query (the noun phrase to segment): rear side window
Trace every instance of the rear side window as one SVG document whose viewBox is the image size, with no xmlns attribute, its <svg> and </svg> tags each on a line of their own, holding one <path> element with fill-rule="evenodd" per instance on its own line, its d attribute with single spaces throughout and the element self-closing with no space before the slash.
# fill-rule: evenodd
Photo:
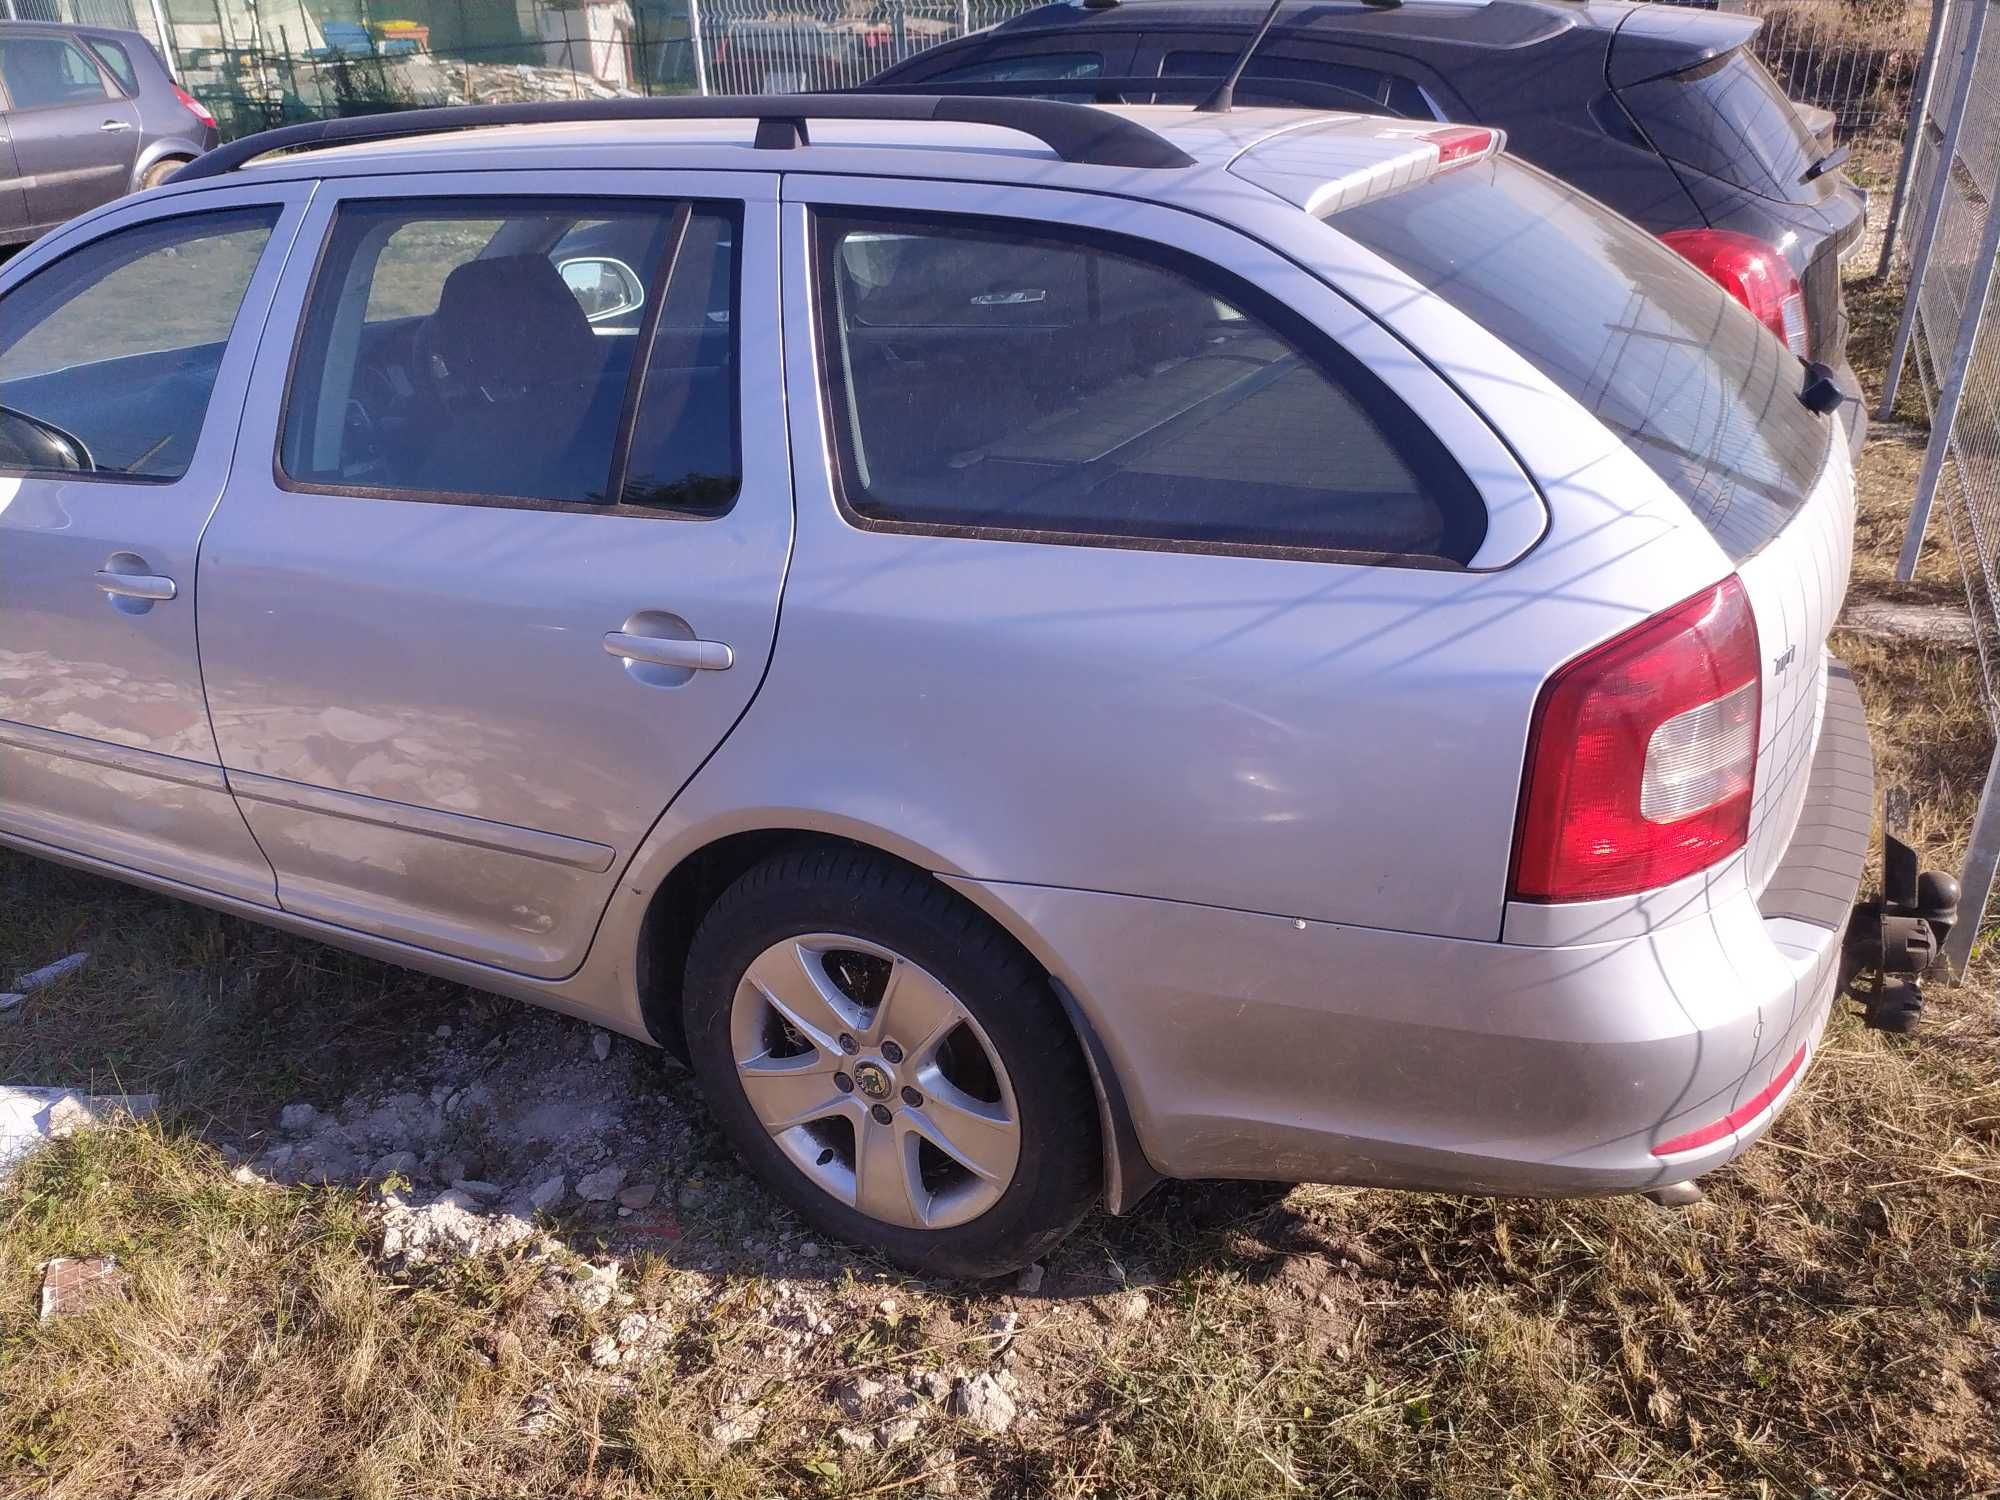
<svg viewBox="0 0 2000 1500">
<path fill-rule="evenodd" d="M 734 205 L 591 199 L 403 199 L 345 203 L 334 221 L 309 299 L 286 403 L 280 457 L 282 473 L 293 486 L 382 496 L 596 507 L 619 504 L 710 516 L 730 507 L 738 482 L 735 280 L 738 210 Z"/>
<path fill-rule="evenodd" d="M 119 44 L 100 38 L 87 38 L 87 45 L 109 72 L 113 75 L 123 92 L 135 98 L 138 93 L 138 81 L 131 59 Z"/>
<path fill-rule="evenodd" d="M 16 37 L 0 41 L 0 78 L 4 80 L 12 109 L 28 109 L 101 100 L 107 97 L 102 77 L 92 60 L 75 44 L 57 37 Z"/>
<path fill-rule="evenodd" d="M 0 468 L 165 482 L 184 475 L 193 456 L 211 393 L 239 307 L 280 212 L 272 206 L 181 216 L 116 230 L 53 263 L 0 297 Z"/>
<path fill-rule="evenodd" d="M 1796 398 L 1803 379 L 1799 360 L 1723 290 L 1653 238 L 1558 180 L 1509 159 L 1496 159 L 1444 172 L 1426 182 L 1335 213 L 1327 221 L 1487 327 L 1620 436 L 1679 495 L 1732 558 L 1741 561 L 1781 529 L 1814 485 L 1829 450 L 1829 420 L 1809 413 Z"/>
<path fill-rule="evenodd" d="M 1430 118 L 1434 115 L 1421 89 L 1412 81 L 1375 69 L 1329 61 L 1272 54 L 1253 53 L 1234 95 L 1239 103 L 1257 105 L 1367 108 L 1417 118 Z M 1161 69 L 1162 76 L 1223 77 L 1234 64 L 1238 54 L 1206 51 L 1183 51 L 1167 54 Z M 1338 92 L 1333 98 L 1281 86 L 1285 81 L 1317 84 Z"/>
<path fill-rule="evenodd" d="M 1820 154 L 1794 107 L 1762 64 L 1746 50 L 1738 49 L 1700 66 L 1623 89 L 1622 96 L 1659 151 L 1670 159 L 1764 197 L 1781 201 L 1814 202 L 1828 190 L 1829 182 L 1805 179 Z"/>
<path fill-rule="evenodd" d="M 1371 374 L 1314 330 L 1212 266 L 1139 242 L 990 220 L 822 217 L 818 225 L 818 303 L 842 498 L 859 521 L 1048 540 L 1382 556 L 1462 564 L 1475 554 L 1486 528 L 1482 499 L 1432 435 Z"/>
</svg>

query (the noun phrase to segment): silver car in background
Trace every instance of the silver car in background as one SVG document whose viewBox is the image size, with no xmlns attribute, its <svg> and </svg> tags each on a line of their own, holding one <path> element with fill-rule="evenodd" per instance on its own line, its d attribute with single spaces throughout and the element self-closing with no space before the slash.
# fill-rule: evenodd
<svg viewBox="0 0 2000 1500">
<path fill-rule="evenodd" d="M 1503 152 L 1493 130 L 1301 112 L 835 96 L 665 102 L 343 122 L 222 148 L 161 192 L 80 219 L 0 275 L 0 834 L 11 845 L 574 1014 L 680 1052 L 750 1165 L 808 1222 L 934 1273 L 990 1275 L 1041 1254 L 1099 1200 L 1122 1212 L 1161 1176 L 1310 1180 L 1489 1193 L 1603 1194 L 1685 1182 L 1746 1149 L 1791 1095 L 1827 1017 L 1869 829 L 1873 769 L 1853 684 L 1825 646 L 1848 579 L 1854 486 L 1839 427 L 1801 401 L 1801 363 L 1721 289 L 1637 228 Z"/>
</svg>

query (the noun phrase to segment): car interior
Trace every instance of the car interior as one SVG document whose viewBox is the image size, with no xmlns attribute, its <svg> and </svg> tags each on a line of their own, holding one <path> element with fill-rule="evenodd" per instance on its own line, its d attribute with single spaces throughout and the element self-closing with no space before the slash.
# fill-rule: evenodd
<svg viewBox="0 0 2000 1500">
<path fill-rule="evenodd" d="M 596 324 L 558 265 L 587 253 L 613 255 L 643 277 L 660 263 L 673 217 L 669 205 L 555 214 L 544 200 L 531 216 L 499 206 L 498 227 L 446 273 L 431 310 L 413 314 L 374 294 L 377 282 L 396 275 L 383 256 L 391 237 L 413 219 L 412 207 L 362 204 L 341 214 L 322 275 L 341 275 L 337 291 L 324 281 L 307 319 L 286 428 L 285 465 L 289 478 L 318 486 L 506 497 L 588 504 L 605 504 L 615 442 L 645 312 L 660 290 L 639 286 L 640 301 L 622 316 Z M 729 216 L 706 213 L 693 218 L 651 352 L 626 495 L 633 503 L 673 506 L 690 474 L 710 480 L 734 474 L 733 229 Z M 488 202 L 447 211 L 483 231 L 497 209 Z M 434 203 L 415 206 L 414 215 L 435 221 L 446 212 Z"/>
</svg>

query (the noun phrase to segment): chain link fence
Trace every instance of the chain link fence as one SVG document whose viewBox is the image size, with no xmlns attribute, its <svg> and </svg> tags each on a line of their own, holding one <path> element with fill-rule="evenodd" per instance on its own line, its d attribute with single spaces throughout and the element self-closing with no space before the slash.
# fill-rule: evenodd
<svg viewBox="0 0 2000 1500">
<path fill-rule="evenodd" d="M 1891 415 L 1906 368 L 1913 375 L 1932 422 L 1898 570 L 1899 578 L 1911 579 L 1933 519 L 1941 519 L 1962 573 L 1990 713 L 2000 736 L 2000 435 L 2000 320 L 1989 316 L 1996 260 L 2000 260 L 2000 15 L 1997 0 L 1943 0 L 1944 10 L 1933 29 L 1933 51 L 1915 99 L 1898 189 L 1898 208 L 1910 221 L 1902 242 L 1910 277 L 1881 401 L 1881 416 Z M 1962 973 L 2000 868 L 2000 754 L 1995 755 L 1981 799 L 1962 877 L 1964 915 L 1946 943 L 1946 957 Z M 1883 270 L 1892 269 L 1898 249 L 1893 241 L 1884 248 Z"/>
</svg>

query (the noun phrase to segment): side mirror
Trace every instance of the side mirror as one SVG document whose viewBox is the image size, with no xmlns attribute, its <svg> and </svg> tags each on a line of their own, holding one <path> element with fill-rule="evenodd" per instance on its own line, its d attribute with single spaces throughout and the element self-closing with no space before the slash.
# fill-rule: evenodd
<svg viewBox="0 0 2000 1500">
<path fill-rule="evenodd" d="M 644 284 L 630 266 L 614 257 L 585 256 L 562 261 L 556 268 L 592 324 L 607 322 L 643 307 L 646 294 Z"/>
</svg>

